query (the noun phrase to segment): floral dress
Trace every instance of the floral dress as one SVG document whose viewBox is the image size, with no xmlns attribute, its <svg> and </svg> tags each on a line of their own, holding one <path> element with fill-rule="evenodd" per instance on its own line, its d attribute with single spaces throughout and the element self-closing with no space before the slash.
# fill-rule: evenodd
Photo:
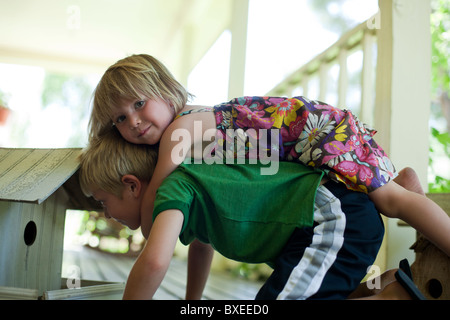
<svg viewBox="0 0 450 320">
<path fill-rule="evenodd" d="M 217 129 L 215 153 L 223 152 L 227 155 L 245 154 L 246 159 L 261 155 L 260 151 L 273 152 L 274 145 L 281 161 L 298 161 L 306 165 L 323 170 L 332 180 L 344 183 L 348 189 L 367 193 L 387 183 L 397 175 L 392 163 L 383 150 L 374 140 L 373 136 L 376 132 L 359 121 L 356 116 L 349 111 L 339 109 L 318 101 L 311 101 L 303 97 L 284 98 L 274 97 L 241 97 L 207 109 L 193 109 L 199 111 L 213 110 L 215 114 Z M 255 145 L 259 148 L 259 152 L 251 152 L 257 149 Z M 245 143 L 236 143 L 239 139 Z"/>
</svg>

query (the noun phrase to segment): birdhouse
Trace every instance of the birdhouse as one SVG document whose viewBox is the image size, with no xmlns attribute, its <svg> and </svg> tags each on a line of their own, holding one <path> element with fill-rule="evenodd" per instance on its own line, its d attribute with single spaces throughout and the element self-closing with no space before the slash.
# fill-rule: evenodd
<svg viewBox="0 0 450 320">
<path fill-rule="evenodd" d="M 416 259 L 411 267 L 415 283 L 428 300 L 450 300 L 450 258 L 426 239 L 422 235 L 412 247 L 416 254 Z"/>
<path fill-rule="evenodd" d="M 415 262 L 411 265 L 414 281 L 426 298 L 432 300 L 450 300 L 450 258 L 443 252 L 419 234 L 418 238 L 411 248 L 416 254 Z M 450 215 L 450 194 L 428 194 L 427 196 L 439 205 L 446 213 Z"/>
<path fill-rule="evenodd" d="M 90 210 L 99 209 L 97 204 L 83 195 L 78 183 L 77 172 L 79 166 L 78 159 L 81 149 L 77 148 L 65 149 L 22 149 L 0 148 L 0 297 L 6 293 L 7 298 L 16 295 L 20 297 L 41 297 L 44 292 L 61 289 L 61 276 L 65 215 L 67 209 Z"/>
</svg>

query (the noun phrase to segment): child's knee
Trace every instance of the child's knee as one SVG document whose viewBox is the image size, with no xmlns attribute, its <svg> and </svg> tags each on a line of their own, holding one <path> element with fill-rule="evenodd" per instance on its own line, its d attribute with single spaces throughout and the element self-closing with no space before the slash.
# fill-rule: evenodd
<svg viewBox="0 0 450 320">
<path fill-rule="evenodd" d="M 410 191 L 415 192 L 419 194 L 425 195 L 424 191 L 421 185 L 420 180 L 417 174 L 413 168 L 409 167 L 406 167 L 400 171 L 398 175 L 394 180 L 397 183 L 406 189 Z"/>
</svg>

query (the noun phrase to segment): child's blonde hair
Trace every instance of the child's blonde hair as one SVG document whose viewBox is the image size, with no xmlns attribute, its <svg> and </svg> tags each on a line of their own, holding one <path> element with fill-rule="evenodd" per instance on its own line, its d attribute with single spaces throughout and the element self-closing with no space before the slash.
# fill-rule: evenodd
<svg viewBox="0 0 450 320">
<path fill-rule="evenodd" d="M 79 158 L 80 162 L 79 182 L 82 191 L 87 197 L 92 196 L 92 192 L 99 189 L 112 194 L 120 198 L 123 190 L 123 185 L 121 180 L 124 175 L 130 174 L 135 176 L 142 181 L 148 182 L 151 180 L 157 160 L 157 149 L 155 146 L 131 144 L 123 139 L 117 131 L 99 138 L 91 140 L 88 145 L 83 151 Z"/>
<path fill-rule="evenodd" d="M 142 95 L 149 99 L 159 97 L 171 105 L 177 114 L 186 104 L 191 96 L 181 84 L 177 81 L 166 67 L 162 63 L 152 56 L 145 54 L 132 55 L 118 61 L 107 69 L 97 86 L 94 93 L 93 108 L 89 124 L 89 137 L 94 139 L 104 134 L 114 130 L 110 116 L 112 110 L 118 106 L 123 99 L 143 99 Z"/>
</svg>

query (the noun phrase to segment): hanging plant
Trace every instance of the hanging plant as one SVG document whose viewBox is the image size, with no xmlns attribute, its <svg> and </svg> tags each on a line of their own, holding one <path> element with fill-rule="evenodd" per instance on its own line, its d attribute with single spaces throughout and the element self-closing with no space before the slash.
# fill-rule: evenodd
<svg viewBox="0 0 450 320">
<path fill-rule="evenodd" d="M 6 122 L 11 112 L 11 111 L 7 106 L 5 94 L 3 94 L 0 90 L 0 126 L 4 125 Z"/>
</svg>

